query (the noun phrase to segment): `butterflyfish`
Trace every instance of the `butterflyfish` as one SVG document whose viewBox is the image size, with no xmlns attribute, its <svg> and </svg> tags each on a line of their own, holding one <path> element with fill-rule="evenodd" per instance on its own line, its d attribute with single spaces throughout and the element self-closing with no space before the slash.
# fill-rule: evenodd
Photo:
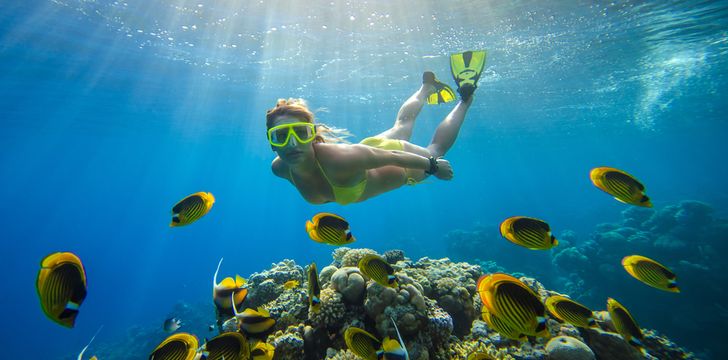
<svg viewBox="0 0 728 360">
<path fill-rule="evenodd" d="M 522 216 L 514 216 L 503 221 L 500 226 L 500 232 L 503 237 L 515 244 L 534 250 L 546 250 L 558 245 L 558 240 L 552 235 L 550 227 L 547 223 L 542 220 L 534 218 Z"/>
<path fill-rule="evenodd" d="M 250 352 L 251 360 L 272 360 L 274 356 L 275 352 L 275 347 L 268 343 L 261 341 L 257 341 L 253 346 Z"/>
<path fill-rule="evenodd" d="M 382 345 L 378 339 L 368 332 L 362 329 L 355 327 L 349 327 L 345 332 L 344 337 L 347 347 L 356 355 L 366 360 L 378 360 L 377 356 L 377 352 L 381 349 Z"/>
<path fill-rule="evenodd" d="M 643 339 L 644 337 L 639 326 L 626 308 L 614 299 L 612 298 L 608 298 L 607 305 L 607 309 L 610 315 L 612 321 L 617 331 L 623 338 L 626 341 L 631 345 L 641 351 L 644 351 L 643 344 Z"/>
<path fill-rule="evenodd" d="M 210 211 L 215 201 L 214 196 L 208 192 L 197 192 L 186 197 L 173 206 L 172 211 L 172 219 L 170 223 L 170 227 L 176 227 L 190 224 L 198 220 Z"/>
<path fill-rule="evenodd" d="M 77 360 L 83 360 L 83 356 L 85 352 L 94 340 L 103 327 L 103 325 L 99 327 L 99 328 L 93 336 L 89 342 L 82 350 L 78 356 Z M 97 358 L 96 356 L 92 356 L 89 360 L 97 360 Z"/>
<path fill-rule="evenodd" d="M 227 332 L 219 335 L 206 342 L 204 346 L 203 346 L 207 360 L 247 360 L 250 350 L 248 342 L 244 335 L 238 332 Z"/>
<path fill-rule="evenodd" d="M 307 270 L 308 284 L 308 290 L 309 304 L 312 311 L 316 312 L 320 311 L 321 304 L 320 293 L 320 287 L 317 268 L 315 262 L 312 262 Z"/>
<path fill-rule="evenodd" d="M 182 323 L 180 319 L 174 318 L 168 318 L 164 321 L 163 326 L 163 330 L 168 333 L 171 333 L 179 329 L 182 325 Z"/>
<path fill-rule="evenodd" d="M 232 277 L 226 277 L 219 283 L 216 281 L 223 258 L 221 258 L 219 262 L 213 278 L 213 299 L 218 311 L 231 316 L 233 315 L 231 302 L 235 301 L 236 306 L 240 306 L 247 296 L 248 290 L 245 286 L 246 280 L 237 274 L 234 280 Z"/>
<path fill-rule="evenodd" d="M 382 348 L 377 352 L 377 356 L 379 359 L 390 360 L 409 360 L 409 356 L 406 348 L 395 321 L 390 315 L 390 319 L 394 326 L 398 339 L 398 340 L 387 337 L 386 336 L 382 342 Z"/>
<path fill-rule="evenodd" d="M 314 216 L 313 219 L 306 222 L 306 230 L 310 238 L 315 241 L 320 243 L 324 243 L 337 246 L 353 243 L 355 239 L 351 232 L 349 223 L 340 216 L 332 213 L 319 213 Z"/>
<path fill-rule="evenodd" d="M 245 309 L 243 312 L 238 312 L 234 303 L 233 304 L 233 310 L 236 318 L 237 318 L 239 326 L 244 332 L 250 335 L 265 333 L 275 325 L 276 320 L 271 317 L 269 312 L 264 307 L 259 307 L 255 310 L 250 308 Z"/>
<path fill-rule="evenodd" d="M 37 276 L 36 287 L 42 309 L 51 320 L 65 327 L 73 328 L 80 307 L 87 295 L 87 283 L 85 271 L 80 259 L 74 254 L 69 252 L 58 252 L 46 256 L 41 262 L 41 268 Z"/>
<path fill-rule="evenodd" d="M 622 258 L 622 265 L 629 274 L 636 279 L 648 285 L 661 290 L 679 293 L 680 291 L 677 284 L 677 276 L 669 269 L 656 261 L 646 257 L 638 255 L 633 255 Z"/>
<path fill-rule="evenodd" d="M 507 274 L 497 273 L 481 277 L 478 282 L 477 287 L 484 305 L 491 314 L 495 315 L 511 326 L 515 331 L 519 331 L 525 335 L 544 337 L 549 337 L 550 335 L 546 327 L 545 306 L 534 292 L 519 280 Z"/>
<path fill-rule="evenodd" d="M 391 265 L 386 262 L 382 257 L 372 254 L 368 254 L 361 258 L 358 264 L 360 271 L 382 286 L 396 288 L 398 285 L 396 276 L 394 274 L 394 270 Z"/>
<path fill-rule="evenodd" d="M 520 330 L 516 329 L 512 326 L 493 314 L 489 312 L 487 308 L 483 306 L 481 313 L 483 321 L 488 325 L 488 327 L 497 332 L 502 336 L 514 340 L 523 341 L 527 341 L 527 336 L 523 334 Z"/>
<path fill-rule="evenodd" d="M 295 280 L 291 280 L 287 281 L 283 284 L 284 289 L 289 290 L 293 289 L 299 286 L 299 281 L 294 279 Z"/>
<path fill-rule="evenodd" d="M 552 315 L 558 319 L 569 323 L 577 327 L 585 328 L 596 327 L 598 326 L 591 310 L 585 306 L 567 297 L 559 295 L 554 295 L 547 298 L 545 302 L 546 307 Z"/>
<path fill-rule="evenodd" d="M 192 360 L 196 358 L 198 347 L 198 339 L 193 335 L 186 333 L 174 333 L 157 346 L 154 351 L 150 354 L 149 359 L 152 360 Z"/>
<path fill-rule="evenodd" d="M 591 180 L 595 186 L 614 197 L 618 201 L 628 204 L 645 207 L 653 207 L 650 199 L 645 193 L 645 186 L 633 176 L 621 170 L 610 167 L 599 167 L 591 170 L 590 175 Z"/>
</svg>

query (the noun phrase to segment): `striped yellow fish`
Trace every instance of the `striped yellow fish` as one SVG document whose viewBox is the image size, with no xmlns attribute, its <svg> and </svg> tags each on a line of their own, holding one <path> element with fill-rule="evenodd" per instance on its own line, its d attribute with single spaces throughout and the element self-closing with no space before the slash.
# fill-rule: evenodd
<svg viewBox="0 0 728 360">
<path fill-rule="evenodd" d="M 410 360 L 410 358 L 404 342 L 398 329 L 396 322 L 393 317 L 390 316 L 390 320 L 391 320 L 394 327 L 397 335 L 397 339 L 394 339 L 387 336 L 383 340 L 381 349 L 377 351 L 377 355 L 378 359 L 387 360 Z"/>
<path fill-rule="evenodd" d="M 552 315 L 558 319 L 569 323 L 577 327 L 586 328 L 597 327 L 596 319 L 594 319 L 592 310 L 581 304 L 567 297 L 559 295 L 553 295 L 546 299 L 545 304 L 546 307 Z"/>
<path fill-rule="evenodd" d="M 377 360 L 377 352 L 382 346 L 381 342 L 378 339 L 368 332 L 362 329 L 355 327 L 349 327 L 345 332 L 345 342 L 348 348 L 355 354 L 365 360 Z"/>
<path fill-rule="evenodd" d="M 186 333 L 177 333 L 170 336 L 157 346 L 154 351 L 150 354 L 149 358 L 156 360 L 192 360 L 196 358 L 198 347 L 198 339 L 193 335 Z"/>
<path fill-rule="evenodd" d="M 636 279 L 648 285 L 661 290 L 678 293 L 680 292 L 676 281 L 677 277 L 671 270 L 659 263 L 649 258 L 638 255 L 633 255 L 622 258 L 622 265 L 628 273 Z"/>
<path fill-rule="evenodd" d="M 251 360 L 272 360 L 275 354 L 275 347 L 268 343 L 258 340 L 253 346 L 250 353 Z"/>
<path fill-rule="evenodd" d="M 545 307 L 536 294 L 528 287 L 519 280 L 507 274 L 497 273 L 480 277 L 477 286 L 483 305 L 490 314 L 495 315 L 514 330 L 526 335 L 544 337 L 550 337 L 546 324 L 545 313 Z"/>
<path fill-rule="evenodd" d="M 522 216 L 514 216 L 503 221 L 500 226 L 500 231 L 502 236 L 515 244 L 534 250 L 546 250 L 558 245 L 558 241 L 551 233 L 550 226 L 545 222 L 539 219 Z"/>
<path fill-rule="evenodd" d="M 215 202 L 214 196 L 208 192 L 199 192 L 190 195 L 178 202 L 172 209 L 172 220 L 169 226 L 174 227 L 182 226 L 190 224 L 196 221 L 208 213 Z"/>
<path fill-rule="evenodd" d="M 523 341 L 527 341 L 527 336 L 517 329 L 514 328 L 509 324 L 505 322 L 501 319 L 489 312 L 487 308 L 484 306 L 481 311 L 482 318 L 484 322 L 488 325 L 488 327 L 497 332 L 501 335 L 507 338 L 515 340 Z"/>
<path fill-rule="evenodd" d="M 68 252 L 57 252 L 47 256 L 42 260 L 36 283 L 36 288 L 43 311 L 51 320 L 65 327 L 73 328 L 81 305 L 87 294 L 87 284 L 85 271 L 80 259 L 75 254 Z"/>
<path fill-rule="evenodd" d="M 591 170 L 590 175 L 591 180 L 596 187 L 611 195 L 617 200 L 624 203 L 645 207 L 653 207 L 650 199 L 645 193 L 645 186 L 633 176 L 621 170 L 610 167 L 599 167 Z"/>
<path fill-rule="evenodd" d="M 317 268 L 315 262 L 312 262 L 307 270 L 308 284 L 308 289 L 309 303 L 310 307 L 313 312 L 319 312 L 321 307 L 320 292 L 320 287 Z"/>
<path fill-rule="evenodd" d="M 340 216 L 332 213 L 319 213 L 313 217 L 313 219 L 306 222 L 306 230 L 310 238 L 315 241 L 320 243 L 324 243 L 337 246 L 353 243 L 355 239 L 350 230 L 349 223 Z"/>
<path fill-rule="evenodd" d="M 398 287 L 396 276 L 394 274 L 394 269 L 382 258 L 373 254 L 368 254 L 361 259 L 358 264 L 360 271 L 382 286 L 396 288 Z"/>
<path fill-rule="evenodd" d="M 227 277 L 218 283 L 217 278 L 223 259 L 222 257 L 219 262 L 215 273 L 213 277 L 213 300 L 219 313 L 233 316 L 232 307 L 232 303 L 234 300 L 236 306 L 240 306 L 247 296 L 248 290 L 245 286 L 246 280 L 237 274 L 234 280 L 232 277 Z"/>
<path fill-rule="evenodd" d="M 250 351 L 248 342 L 244 335 L 238 332 L 227 332 L 219 335 L 206 342 L 203 346 L 204 352 L 207 353 L 206 359 L 213 360 L 213 359 L 238 360 L 247 360 Z"/>
<path fill-rule="evenodd" d="M 269 312 L 264 307 L 259 307 L 255 310 L 248 308 L 242 312 L 237 311 L 235 304 L 233 304 L 233 310 L 241 329 L 250 335 L 255 335 L 264 333 L 271 329 L 276 324 L 276 320 L 271 317 Z"/>
<path fill-rule="evenodd" d="M 608 297 L 607 305 L 607 309 L 610 315 L 612 321 L 617 331 L 623 338 L 626 341 L 631 345 L 641 351 L 643 351 L 643 341 L 644 337 L 639 326 L 626 308 L 614 299 Z"/>
</svg>

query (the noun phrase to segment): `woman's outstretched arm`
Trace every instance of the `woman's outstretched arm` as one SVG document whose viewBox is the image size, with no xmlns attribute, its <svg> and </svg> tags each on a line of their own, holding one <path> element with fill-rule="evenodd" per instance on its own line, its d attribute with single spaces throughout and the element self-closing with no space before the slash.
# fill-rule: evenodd
<svg viewBox="0 0 728 360">
<path fill-rule="evenodd" d="M 331 155 L 331 164 L 341 171 L 354 172 L 377 168 L 385 166 L 396 166 L 409 169 L 416 169 L 427 171 L 431 169 L 431 163 L 429 158 L 403 151 L 391 150 L 384 150 L 364 145 L 355 144 L 353 145 L 339 145 Z M 441 179 L 448 180 L 452 178 L 453 174 L 452 168 L 447 160 L 443 159 L 436 159 L 436 170 L 433 175 Z"/>
</svg>

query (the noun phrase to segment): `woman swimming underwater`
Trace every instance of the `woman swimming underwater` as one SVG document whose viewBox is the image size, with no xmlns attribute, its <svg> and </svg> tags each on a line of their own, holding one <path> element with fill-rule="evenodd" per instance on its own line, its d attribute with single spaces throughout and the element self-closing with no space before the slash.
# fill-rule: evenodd
<svg viewBox="0 0 728 360">
<path fill-rule="evenodd" d="M 272 170 L 275 175 L 291 182 L 308 202 L 315 204 L 334 202 L 344 205 L 362 201 L 400 187 L 405 184 L 414 184 L 432 175 L 440 179 L 449 180 L 453 177 L 453 171 L 448 161 L 442 158 L 454 143 L 469 107 L 473 100 L 472 96 L 484 65 L 486 56 L 485 51 L 468 51 L 451 55 L 451 67 L 461 99 L 437 128 L 430 144 L 425 148 L 409 142 L 416 117 L 426 102 L 433 103 L 447 102 L 455 99 L 453 91 L 445 84 L 437 80 L 432 72 L 424 72 L 422 86 L 401 106 L 393 127 L 375 136 L 364 139 L 359 144 L 331 143 L 324 142 L 329 129 L 315 123 L 314 115 L 302 99 L 279 99 L 275 107 L 267 112 L 267 137 L 273 149 L 278 155 L 272 162 Z"/>
</svg>

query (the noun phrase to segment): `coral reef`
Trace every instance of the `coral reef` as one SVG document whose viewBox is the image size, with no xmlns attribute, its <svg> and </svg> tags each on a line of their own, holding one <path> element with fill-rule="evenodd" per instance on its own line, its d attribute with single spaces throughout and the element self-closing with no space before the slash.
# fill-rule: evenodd
<svg viewBox="0 0 728 360">
<path fill-rule="evenodd" d="M 725 358 L 728 352 L 724 350 L 721 354 L 710 353 L 708 349 L 722 349 L 722 337 L 718 334 L 707 334 L 699 329 L 713 328 L 728 320 L 728 315 L 721 307 L 728 295 L 728 289 L 714 285 L 728 282 L 728 265 L 719 255 L 722 250 L 728 250 L 728 243 L 725 239 L 728 220 L 715 217 L 710 205 L 696 201 L 683 201 L 677 204 L 655 209 L 634 207 L 628 207 L 622 213 L 621 222 L 599 224 L 588 240 L 575 241 L 566 247 L 560 247 L 552 254 L 552 262 L 562 274 L 570 274 L 554 282 L 563 284 L 563 289 L 585 303 L 602 304 L 608 296 L 617 296 L 630 302 L 629 308 L 639 323 L 648 323 L 660 329 L 669 329 L 672 336 L 700 352 L 701 357 Z M 661 293 L 629 278 L 620 263 L 623 256 L 640 254 L 657 260 L 678 274 L 678 283 L 686 286 L 690 289 L 679 294 Z M 713 317 L 706 314 L 722 314 Z"/>
<path fill-rule="evenodd" d="M 586 344 L 574 338 L 567 336 L 558 336 L 550 339 L 545 348 L 547 355 L 550 360 L 595 360 L 595 354 Z"/>
<path fill-rule="evenodd" d="M 348 327 L 355 326 L 364 329 L 380 339 L 387 337 L 396 338 L 395 322 L 412 360 L 465 359 L 474 352 L 495 359 L 576 359 L 613 358 L 619 354 L 640 355 L 616 333 L 606 312 L 596 312 L 599 329 L 579 329 L 549 317 L 546 326 L 554 338 L 547 344 L 547 339 L 539 338 L 520 342 L 503 337 L 480 320 L 481 302 L 476 290 L 476 282 L 483 273 L 480 266 L 443 259 L 423 258 L 415 262 L 407 259 L 401 251 L 390 251 L 385 258 L 392 262 L 398 282 L 395 287 L 385 287 L 369 279 L 353 266 L 362 256 L 376 252 L 368 249 L 336 248 L 332 265 L 323 268 L 320 311 L 314 312 L 309 307 L 303 268 L 289 259 L 273 264 L 272 268 L 252 275 L 249 282 L 250 294 L 245 307 L 264 306 L 276 321 L 275 325 L 259 339 L 275 347 L 275 359 L 307 360 L 312 359 L 348 360 L 359 358 L 346 348 L 342 335 Z M 123 357 L 118 357 L 98 346 L 103 359 L 144 358 L 166 335 L 159 328 L 137 331 L 128 340 L 114 347 L 126 347 Z M 200 338 L 215 336 L 206 328 L 213 320 L 212 304 L 190 308 L 175 309 L 174 314 L 190 326 L 184 330 L 194 333 Z M 669 340 L 645 329 L 645 345 L 648 353 L 660 358 L 695 358 Z M 535 291 L 542 300 L 555 293 L 531 277 L 520 277 L 521 281 Z M 628 240 L 627 232 L 609 228 L 610 238 Z M 301 286 L 286 289 L 281 285 L 290 280 L 300 280 Z M 569 252 L 590 252 L 580 247 Z"/>
</svg>

